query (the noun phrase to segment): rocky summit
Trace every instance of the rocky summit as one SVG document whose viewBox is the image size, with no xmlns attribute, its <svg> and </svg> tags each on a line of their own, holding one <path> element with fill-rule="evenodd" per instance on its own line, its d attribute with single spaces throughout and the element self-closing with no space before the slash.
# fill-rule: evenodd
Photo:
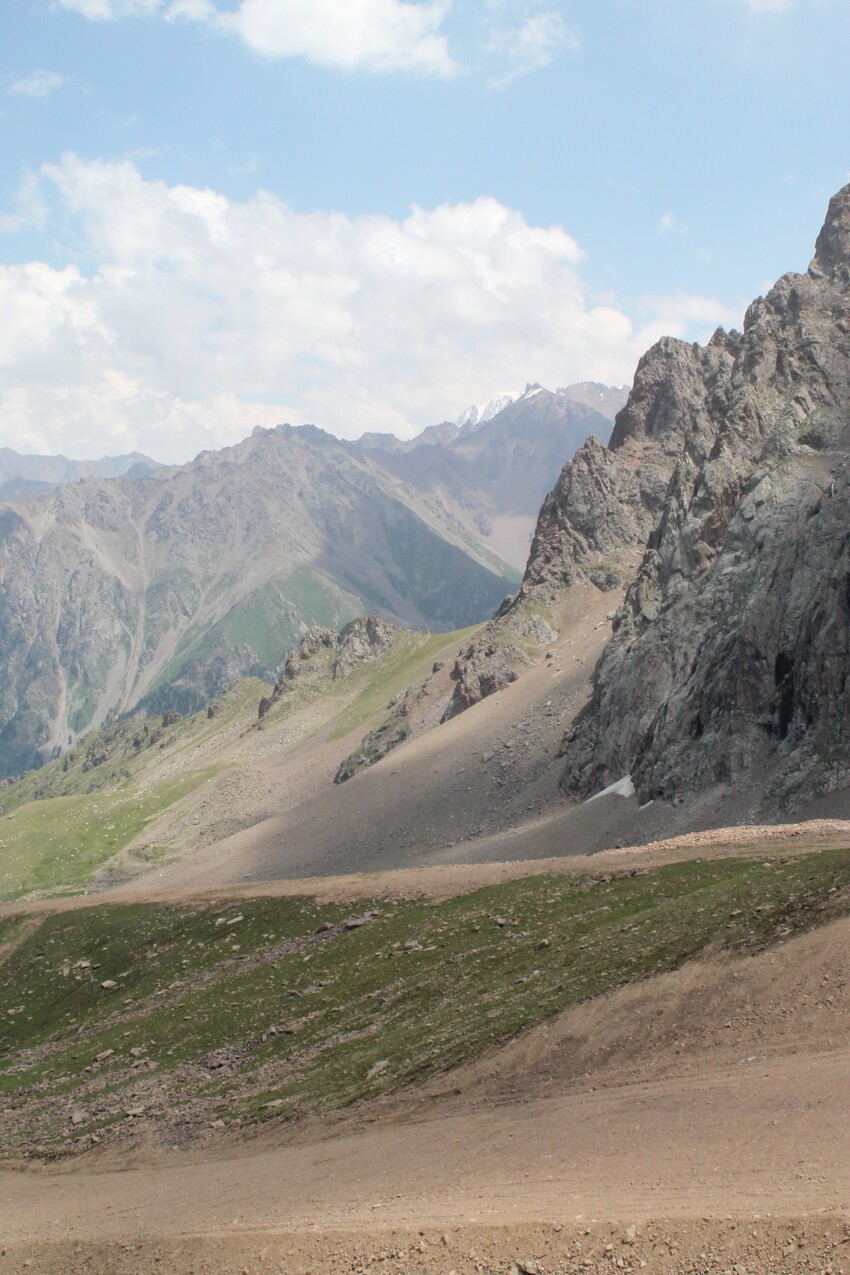
<svg viewBox="0 0 850 1275">
<path fill-rule="evenodd" d="M 718 331 L 705 348 L 664 338 L 642 358 L 628 403 L 618 415 L 608 448 L 591 438 L 567 465 L 543 506 L 521 589 L 458 660 L 449 717 L 508 683 L 543 643 L 533 628 L 570 605 L 571 588 L 581 579 L 624 599 L 611 610 L 614 632 L 595 670 L 592 698 L 563 741 L 563 791 L 583 799 L 630 774 L 641 801 L 750 788 L 751 812 L 768 815 L 849 783 L 848 681 L 850 598 L 850 185 L 833 198 L 807 274 L 788 274 L 748 308 L 743 333 Z"/>
<path fill-rule="evenodd" d="M 657 458 L 675 451 L 669 488 L 596 674 L 594 696 L 564 744 L 564 790 L 585 795 L 629 772 L 643 799 L 753 782 L 753 800 L 761 809 L 787 806 L 849 782 L 850 731 L 848 689 L 850 585 L 850 185 L 833 198 L 807 274 L 787 274 L 747 311 L 743 333 L 716 334 L 706 350 L 664 341 L 643 359 L 630 403 L 618 418 L 610 450 L 619 461 L 634 439 L 650 441 Z"/>
</svg>

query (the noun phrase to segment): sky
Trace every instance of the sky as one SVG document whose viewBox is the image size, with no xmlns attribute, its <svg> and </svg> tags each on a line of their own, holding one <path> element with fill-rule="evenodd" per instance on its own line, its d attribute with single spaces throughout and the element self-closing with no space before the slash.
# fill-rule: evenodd
<svg viewBox="0 0 850 1275">
<path fill-rule="evenodd" d="M 85 458 L 138 450 L 170 463 L 238 441 L 258 425 L 313 422 L 344 438 L 379 429 L 407 437 L 503 390 L 588 380 L 630 383 L 639 357 L 663 334 L 704 341 L 718 325 L 740 327 L 747 304 L 787 270 L 806 270 L 830 195 L 850 179 L 850 6 L 846 0 L 0 0 L 0 446 Z"/>
</svg>

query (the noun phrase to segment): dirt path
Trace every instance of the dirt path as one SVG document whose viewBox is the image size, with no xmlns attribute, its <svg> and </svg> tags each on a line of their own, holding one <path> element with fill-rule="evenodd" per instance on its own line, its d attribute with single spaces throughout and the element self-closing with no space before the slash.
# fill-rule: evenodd
<svg viewBox="0 0 850 1275">
<path fill-rule="evenodd" d="M 354 1228 L 375 1224 L 443 1226 L 452 1222 L 573 1221 L 579 1215 L 625 1223 L 649 1216 L 688 1218 L 769 1211 L 789 1216 L 841 1211 L 850 1201 L 846 1148 L 850 1143 L 850 1117 L 847 1103 L 850 1050 L 710 1071 L 700 1076 L 660 1080 L 465 1113 L 453 1108 L 430 1119 L 389 1124 L 284 1148 L 248 1149 L 228 1158 L 193 1162 L 188 1159 L 133 1171 L 4 1174 L 0 1179 L 6 1238 L 62 1238 L 69 1232 L 91 1239 L 309 1227 Z"/>
<path fill-rule="evenodd" d="M 341 875 L 244 882 L 235 881 L 205 886 L 159 884 L 158 879 L 149 875 L 101 892 L 48 899 L 25 899 L 0 903 L 0 917 L 74 910 L 110 902 L 177 902 L 185 899 L 314 896 L 325 902 L 356 902 L 366 899 L 422 896 L 442 899 L 471 890 L 540 873 L 591 874 L 598 875 L 651 868 L 692 859 L 735 856 L 750 858 L 801 855 L 829 848 L 850 849 L 850 820 L 813 820 L 802 823 L 714 829 L 631 848 L 605 850 L 590 856 L 583 854 L 541 858 L 509 858 L 503 861 L 488 856 L 480 863 L 430 864 L 420 867 Z M 557 815 L 535 821 L 531 831 L 542 838 Z M 521 829 L 510 835 L 520 837 L 529 830 Z"/>
<path fill-rule="evenodd" d="M 191 1272 L 375 1270 L 437 1273 L 509 1270 L 510 1262 L 532 1256 L 542 1271 L 606 1270 L 724 1271 L 827 1270 L 837 1275 L 850 1268 L 842 1223 L 850 1202 L 850 925 L 842 920 L 755 956 L 711 958 L 584 1005 L 401 1105 L 377 1107 L 345 1123 L 311 1127 L 287 1144 L 275 1130 L 221 1153 L 144 1154 L 123 1170 L 104 1158 L 63 1169 L 0 1173 L 0 1213 L 8 1256 L 3 1272 Z"/>
</svg>

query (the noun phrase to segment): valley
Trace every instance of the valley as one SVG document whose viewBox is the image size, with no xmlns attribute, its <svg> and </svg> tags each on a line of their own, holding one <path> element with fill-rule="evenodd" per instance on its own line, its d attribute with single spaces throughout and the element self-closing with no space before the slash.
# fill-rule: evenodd
<svg viewBox="0 0 850 1275">
<path fill-rule="evenodd" d="M 125 698 L 71 730 L 55 757 L 0 786 L 0 1192 L 5 1269 L 17 1272 L 365 1271 L 547 1275 L 649 1270 L 681 1275 L 848 1271 L 850 1039 L 850 803 L 846 501 L 850 426 L 850 186 L 833 198 L 808 273 L 786 275 L 749 309 L 743 332 L 718 330 L 705 347 L 663 337 L 643 358 L 608 442 L 586 435 L 543 497 L 522 579 L 510 582 L 514 511 L 487 521 L 534 438 L 546 442 L 515 487 L 520 509 L 551 462 L 552 422 L 587 424 L 588 404 L 532 386 L 487 419 L 439 428 L 439 443 L 392 444 L 379 435 L 346 446 L 317 430 L 282 427 L 163 475 L 60 486 L 41 503 L 5 506 L 20 575 L 3 577 L 8 598 L 35 578 L 44 539 L 59 535 L 70 556 L 54 561 L 57 586 L 78 570 L 105 596 L 119 579 L 146 578 L 102 624 L 75 629 Z M 241 606 L 281 570 L 283 544 L 324 599 L 316 614 L 272 606 L 292 630 L 254 629 Z M 48 675 L 67 676 L 58 649 L 8 642 L 11 659 L 42 659 L 31 693 L 49 716 Z M 220 685 L 205 679 L 223 633 L 231 645 Z M 195 609 L 187 576 L 165 576 L 186 561 L 203 567 Z M 465 506 L 457 497 L 477 465 L 489 475 Z"/>
</svg>

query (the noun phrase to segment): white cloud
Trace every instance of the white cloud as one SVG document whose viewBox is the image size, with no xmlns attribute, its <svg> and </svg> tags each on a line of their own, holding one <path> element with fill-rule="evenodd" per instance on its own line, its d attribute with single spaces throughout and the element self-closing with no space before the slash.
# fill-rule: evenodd
<svg viewBox="0 0 850 1275">
<path fill-rule="evenodd" d="M 663 331 L 689 337 L 709 332 L 727 317 L 721 304 L 701 298 L 666 298 L 646 303 L 640 329 L 609 299 L 600 306 L 590 296 L 580 274 L 583 252 L 565 229 L 536 227 L 493 199 L 414 210 L 403 220 L 328 212 L 296 213 L 267 191 L 238 203 L 214 191 L 145 180 L 132 163 L 83 162 L 71 155 L 43 172 L 64 210 L 63 237 L 75 230 L 82 258 L 100 263 L 88 276 L 73 262 L 60 270 L 38 262 L 0 268 L 0 414 L 4 442 L 22 449 L 90 454 L 135 447 L 165 459 L 185 459 L 195 451 L 235 441 L 257 424 L 312 421 L 351 438 L 370 428 L 409 435 L 480 397 L 481 387 L 536 380 L 553 386 L 582 378 L 624 383 L 650 340 Z"/>
<path fill-rule="evenodd" d="M 657 229 L 658 233 L 664 236 L 668 236 L 687 237 L 689 233 L 689 228 L 687 224 L 677 219 L 672 212 L 668 211 L 661 216 L 657 224 Z"/>
<path fill-rule="evenodd" d="M 450 77 L 457 69 L 440 28 L 453 0 L 262 0 L 240 0 L 235 8 L 223 8 L 212 0 L 58 0 L 62 6 L 93 20 L 157 14 L 169 20 L 182 19 L 202 21 L 239 37 L 254 52 L 270 58 L 302 57 L 314 64 L 348 70 L 362 68 L 380 71 L 409 71 Z"/>
<path fill-rule="evenodd" d="M 349 69 L 364 67 L 380 71 L 411 70 L 445 76 L 456 71 L 440 28 L 452 0 L 433 0 L 429 3 L 410 3 L 399 0 L 311 0 L 307 6 L 300 0 L 242 0 L 235 12 L 218 16 L 218 25 L 239 35 L 252 50 L 269 57 L 303 57 L 316 64 Z"/>
<path fill-rule="evenodd" d="M 56 72 L 47 70 L 37 70 L 12 82 L 7 91 L 8 93 L 38 99 L 46 99 L 66 82 L 64 77 Z"/>
<path fill-rule="evenodd" d="M 663 314 L 663 319 L 676 334 L 695 326 L 703 330 L 712 329 L 718 326 L 733 327 L 741 322 L 742 312 L 739 308 L 726 305 L 716 298 L 695 294 L 678 293 L 665 296 L 644 298 L 643 305 L 646 311 Z M 654 323 L 656 327 L 659 321 L 655 318 Z M 666 334 L 660 330 L 658 336 Z"/>
<path fill-rule="evenodd" d="M 160 12 L 164 0 L 57 0 L 62 8 L 79 13 L 90 20 L 111 20 L 131 16 L 149 15 Z"/>
<path fill-rule="evenodd" d="M 492 34 L 488 47 L 489 51 L 501 57 L 508 64 L 503 72 L 492 77 L 491 82 L 495 87 L 504 87 L 520 76 L 543 68 L 549 65 L 564 51 L 578 52 L 580 43 L 560 14 L 554 11 L 536 13 L 527 19 L 522 25 L 508 30 L 497 30 Z"/>
</svg>

